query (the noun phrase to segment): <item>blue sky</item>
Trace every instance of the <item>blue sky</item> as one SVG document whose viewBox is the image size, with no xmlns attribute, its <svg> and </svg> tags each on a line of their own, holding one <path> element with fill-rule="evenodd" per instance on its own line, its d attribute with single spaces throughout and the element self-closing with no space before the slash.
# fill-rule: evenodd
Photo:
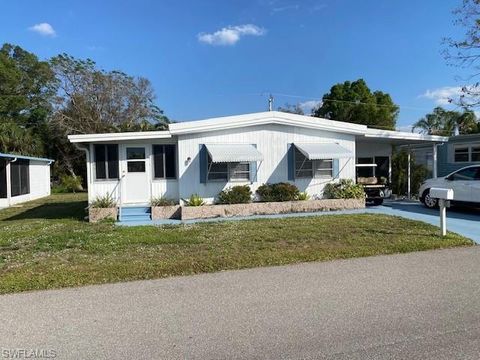
<svg viewBox="0 0 480 360">
<path fill-rule="evenodd" d="M 441 55 L 443 36 L 461 36 L 463 30 L 453 25 L 452 10 L 460 4 L 460 0 L 385 1 L 361 0 L 255 0 L 229 1 L 213 0 L 191 1 L 174 0 L 98 1 L 37 1 L 17 0 L 4 3 L 0 15 L 0 41 L 17 44 L 45 59 L 63 52 L 82 58 L 90 57 L 106 70 L 117 69 L 150 79 L 157 94 L 157 103 L 171 119 L 180 121 L 266 110 L 268 93 L 274 93 L 276 107 L 285 103 L 301 103 L 306 107 L 314 103 L 337 82 L 364 78 L 372 90 L 387 91 L 401 108 L 398 126 L 403 128 L 415 121 L 457 90 L 459 69 L 447 66 Z"/>
</svg>

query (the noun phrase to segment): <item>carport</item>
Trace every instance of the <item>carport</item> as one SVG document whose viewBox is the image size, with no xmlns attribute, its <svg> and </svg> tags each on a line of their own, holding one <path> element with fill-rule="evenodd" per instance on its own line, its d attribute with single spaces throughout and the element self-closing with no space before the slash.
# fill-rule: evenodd
<svg viewBox="0 0 480 360">
<path fill-rule="evenodd" d="M 356 164 L 362 165 L 369 164 L 374 164 L 373 170 L 369 174 L 364 170 L 364 175 L 368 175 L 378 177 L 385 176 L 391 184 L 392 176 L 392 161 L 393 147 L 401 147 L 407 149 L 408 156 L 407 179 L 407 195 L 410 200 L 411 196 L 411 157 L 412 149 L 419 146 L 431 148 L 432 158 L 432 176 L 437 178 L 437 146 L 448 141 L 448 137 L 401 132 L 373 129 L 368 129 L 366 133 L 361 135 L 356 135 Z"/>
</svg>

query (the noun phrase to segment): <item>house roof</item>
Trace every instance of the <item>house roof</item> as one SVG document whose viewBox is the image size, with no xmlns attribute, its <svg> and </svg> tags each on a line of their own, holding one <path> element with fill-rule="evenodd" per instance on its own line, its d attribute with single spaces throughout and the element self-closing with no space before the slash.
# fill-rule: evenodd
<svg viewBox="0 0 480 360">
<path fill-rule="evenodd" d="M 54 162 L 54 160 L 52 159 L 36 157 L 28 156 L 13 154 L 0 153 L 0 158 L 20 159 L 21 159 L 49 162 Z"/>
<path fill-rule="evenodd" d="M 69 140 L 73 143 L 81 143 L 109 141 L 139 140 L 169 138 L 176 135 L 198 133 L 210 131 L 223 130 L 270 124 L 277 124 L 349 134 L 369 138 L 378 138 L 395 140 L 444 142 L 448 141 L 448 137 L 433 136 L 413 133 L 372 129 L 368 128 L 364 125 L 355 124 L 308 116 L 275 111 L 262 112 L 206 119 L 202 120 L 180 122 L 169 124 L 169 130 L 163 131 L 130 132 L 122 133 L 94 134 L 69 135 Z"/>
</svg>

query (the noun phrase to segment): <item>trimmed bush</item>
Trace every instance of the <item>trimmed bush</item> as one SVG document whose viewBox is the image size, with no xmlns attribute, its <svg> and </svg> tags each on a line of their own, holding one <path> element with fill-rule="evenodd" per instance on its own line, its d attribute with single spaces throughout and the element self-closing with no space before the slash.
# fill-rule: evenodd
<svg viewBox="0 0 480 360">
<path fill-rule="evenodd" d="M 163 197 L 155 197 L 157 198 L 152 198 L 150 204 L 153 207 L 168 206 L 172 206 L 176 204 L 176 202 L 172 199 L 167 198 Z"/>
<path fill-rule="evenodd" d="M 342 179 L 337 183 L 329 183 L 325 186 L 324 191 L 324 196 L 331 199 L 360 199 L 365 198 L 365 194 L 364 190 L 362 186 L 354 183 L 352 179 Z"/>
<path fill-rule="evenodd" d="M 294 185 L 289 183 L 281 182 L 282 183 L 268 184 L 264 184 L 259 187 L 256 192 L 259 196 L 262 202 L 273 202 L 294 201 L 298 199 L 300 193 L 298 188 Z"/>
<path fill-rule="evenodd" d="M 197 194 L 192 194 L 188 200 L 184 200 L 186 206 L 191 206 L 195 207 L 199 206 L 203 206 L 205 203 L 202 197 L 201 197 Z"/>
<path fill-rule="evenodd" d="M 253 200 L 251 199 L 252 195 L 252 191 L 248 185 L 238 185 L 224 190 L 219 193 L 217 201 L 218 204 L 240 204 L 249 203 Z"/>
<path fill-rule="evenodd" d="M 91 207 L 96 208 L 111 208 L 116 207 L 116 202 L 110 194 L 108 194 L 104 196 L 99 196 L 91 203 Z"/>
</svg>

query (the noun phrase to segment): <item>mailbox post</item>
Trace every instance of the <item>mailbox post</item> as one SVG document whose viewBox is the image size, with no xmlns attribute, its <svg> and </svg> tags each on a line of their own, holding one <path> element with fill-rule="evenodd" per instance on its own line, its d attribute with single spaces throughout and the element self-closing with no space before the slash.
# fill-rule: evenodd
<svg viewBox="0 0 480 360">
<path fill-rule="evenodd" d="M 430 197 L 437 198 L 439 202 L 440 214 L 440 220 L 441 236 L 445 236 L 447 231 L 446 226 L 446 211 L 447 201 L 453 200 L 454 194 L 453 189 L 441 188 L 430 188 Z"/>
</svg>

